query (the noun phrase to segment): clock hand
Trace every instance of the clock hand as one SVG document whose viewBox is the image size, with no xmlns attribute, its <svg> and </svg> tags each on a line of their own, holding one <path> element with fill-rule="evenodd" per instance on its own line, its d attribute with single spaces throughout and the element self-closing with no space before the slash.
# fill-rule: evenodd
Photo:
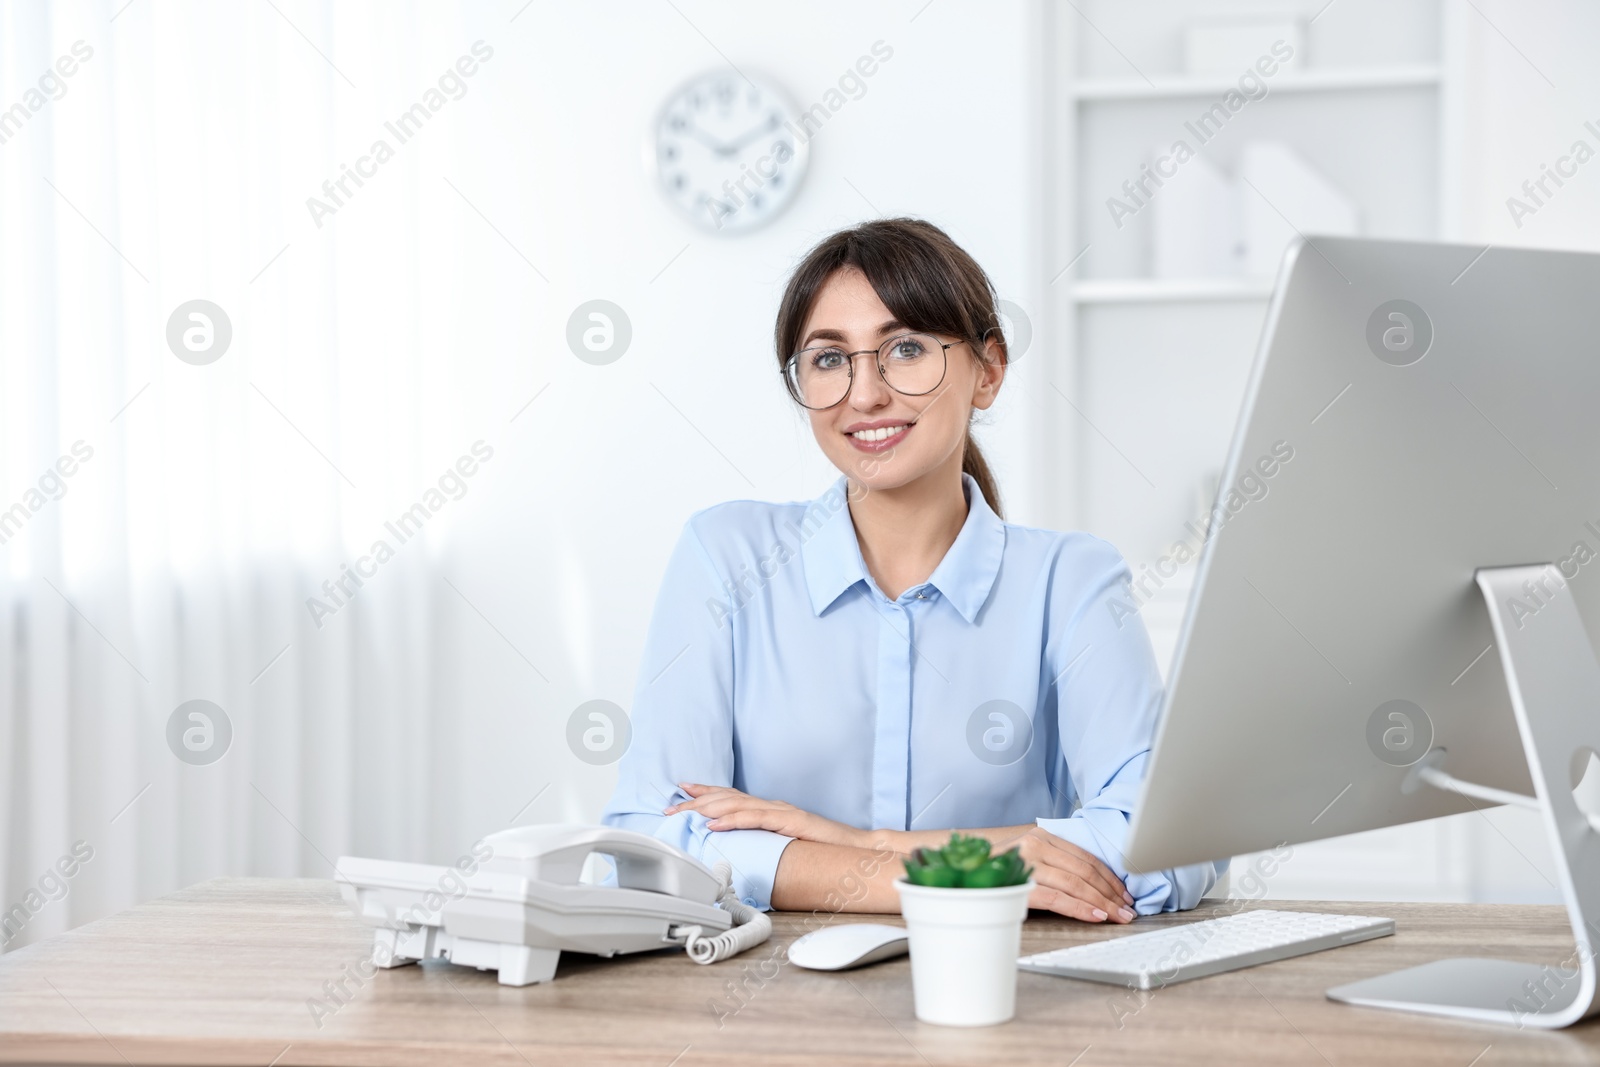
<svg viewBox="0 0 1600 1067">
<path fill-rule="evenodd" d="M 726 147 L 722 154 L 730 155 L 742 148 L 749 143 L 778 128 L 780 116 L 773 114 L 765 124 L 745 134 Z"/>
<path fill-rule="evenodd" d="M 705 132 L 695 123 L 686 123 L 687 130 L 696 138 L 713 150 L 717 155 L 724 156 L 731 154 L 732 150 Z"/>
</svg>

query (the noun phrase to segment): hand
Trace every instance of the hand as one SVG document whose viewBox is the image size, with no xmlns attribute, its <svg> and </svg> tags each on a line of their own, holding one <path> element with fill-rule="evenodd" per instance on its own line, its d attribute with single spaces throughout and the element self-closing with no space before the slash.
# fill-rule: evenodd
<svg viewBox="0 0 1600 1067">
<path fill-rule="evenodd" d="M 765 134 L 779 128 L 781 118 L 776 114 L 772 114 L 767 122 L 754 128 L 724 147 L 721 154 L 726 155 L 731 155 Z"/>
<path fill-rule="evenodd" d="M 670 815 L 680 811 L 695 811 L 709 818 L 708 827 L 715 831 L 739 829 L 764 829 L 792 838 L 840 845 L 861 846 L 861 832 L 854 828 L 805 811 L 785 802 L 764 800 L 729 787 L 711 786 L 694 783 L 679 783 L 679 787 L 693 799 L 665 808 L 663 814 Z"/>
<path fill-rule="evenodd" d="M 1121 881 L 1099 858 L 1035 825 L 1017 839 L 994 846 L 996 854 L 1018 846 L 1022 859 L 1033 866 L 1036 886 L 1029 898 L 1029 907 L 1054 912 L 1088 922 L 1129 922 L 1134 918 L 1133 898 Z"/>
<path fill-rule="evenodd" d="M 688 132 L 708 147 L 718 156 L 728 156 L 732 151 L 722 142 L 712 137 L 693 122 L 688 122 L 687 127 Z"/>
</svg>

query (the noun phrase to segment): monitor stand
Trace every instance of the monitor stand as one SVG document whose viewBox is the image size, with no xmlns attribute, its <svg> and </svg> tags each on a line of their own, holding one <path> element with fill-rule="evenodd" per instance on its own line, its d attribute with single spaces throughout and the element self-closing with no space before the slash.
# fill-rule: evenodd
<svg viewBox="0 0 1600 1067">
<path fill-rule="evenodd" d="M 1445 959 L 1328 989 L 1328 998 L 1351 1004 L 1546 1029 L 1564 1028 L 1600 1010 L 1594 948 L 1588 931 L 1600 932 L 1600 835 L 1573 797 L 1574 759 L 1600 749 L 1600 668 L 1569 589 L 1557 568 L 1548 564 L 1479 569 L 1475 577 L 1486 601 L 1537 799 L 1452 779 L 1427 758 L 1417 766 L 1417 778 L 1428 785 L 1500 803 L 1521 803 L 1541 810 L 1577 946 L 1558 964 L 1535 964 L 1484 958 Z M 1525 607 L 1513 615 L 1513 600 Z"/>
</svg>

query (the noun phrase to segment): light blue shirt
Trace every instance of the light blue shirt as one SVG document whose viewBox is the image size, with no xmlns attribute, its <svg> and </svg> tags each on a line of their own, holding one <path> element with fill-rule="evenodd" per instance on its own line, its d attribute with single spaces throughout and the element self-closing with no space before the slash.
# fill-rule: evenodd
<svg viewBox="0 0 1600 1067">
<path fill-rule="evenodd" d="M 1095 536 L 1022 527 L 999 520 L 970 476 L 963 474 L 969 512 L 957 538 L 929 579 L 890 601 L 867 572 L 847 505 L 845 478 L 812 503 L 727 502 L 691 515 L 669 561 L 650 627 L 631 713 L 632 735 L 603 821 L 663 838 L 709 865 L 727 859 L 740 897 L 756 908 L 769 909 L 776 867 L 789 838 L 766 830 L 711 831 L 696 811 L 663 816 L 663 808 L 686 799 L 677 782 L 725 785 L 863 829 L 974 828 L 1033 823 L 1089 851 L 1125 880 L 1139 914 L 1194 907 L 1226 864 L 1204 864 L 1145 874 L 1129 874 L 1122 853 L 1162 697 L 1160 676 L 1142 619 L 1109 609 L 1132 577 L 1119 551 Z"/>
</svg>

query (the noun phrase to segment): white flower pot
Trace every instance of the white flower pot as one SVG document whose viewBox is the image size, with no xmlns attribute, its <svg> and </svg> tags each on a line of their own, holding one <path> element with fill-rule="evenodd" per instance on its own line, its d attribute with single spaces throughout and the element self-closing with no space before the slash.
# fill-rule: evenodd
<svg viewBox="0 0 1600 1067">
<path fill-rule="evenodd" d="M 1031 879 L 1022 885 L 983 889 L 924 887 L 900 879 L 895 882 L 908 932 L 916 1018 L 924 1022 L 950 1026 L 984 1026 L 1007 1022 L 1014 1014 L 1021 927 L 1027 913 L 1027 901 L 1035 883 Z"/>
</svg>

